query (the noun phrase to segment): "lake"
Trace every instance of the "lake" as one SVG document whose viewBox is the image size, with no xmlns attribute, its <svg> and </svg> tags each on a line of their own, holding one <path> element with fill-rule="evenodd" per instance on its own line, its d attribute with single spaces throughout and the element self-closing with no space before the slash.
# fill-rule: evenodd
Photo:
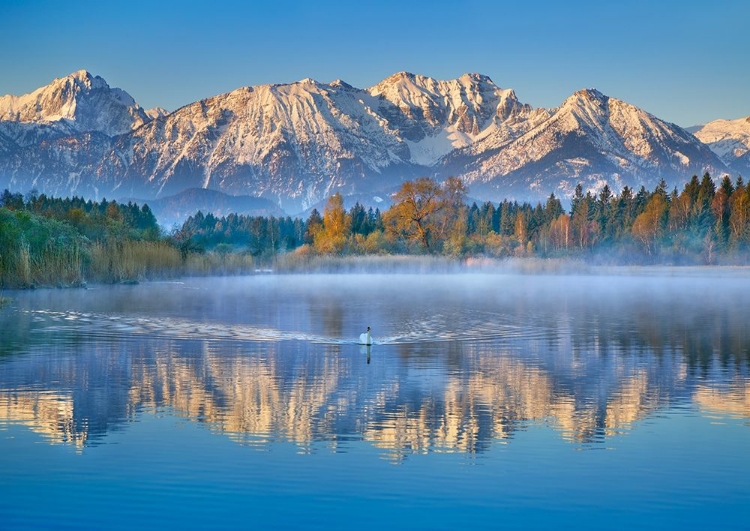
<svg viewBox="0 0 750 531">
<path fill-rule="evenodd" d="M 256 529 L 563 529 L 748 529 L 750 518 L 750 271 L 746 269 L 665 269 L 601 270 L 592 275 L 436 274 L 264 275 L 8 293 L 13 302 L 0 308 L 0 528 L 9 529 L 251 528 Z M 368 348 L 355 343 L 369 325 L 375 344 Z"/>
</svg>

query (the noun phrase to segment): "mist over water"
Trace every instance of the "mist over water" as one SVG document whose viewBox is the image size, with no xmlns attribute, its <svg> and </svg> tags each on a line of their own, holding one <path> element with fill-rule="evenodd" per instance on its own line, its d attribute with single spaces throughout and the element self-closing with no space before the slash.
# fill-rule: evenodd
<svg viewBox="0 0 750 531">
<path fill-rule="evenodd" d="M 483 527 L 509 508 L 497 500 L 514 500 L 517 523 L 545 525 L 533 512 L 543 505 L 559 521 L 571 504 L 584 507 L 591 520 L 577 521 L 581 528 L 599 526 L 596 515 L 614 511 L 626 499 L 633 511 L 626 523 L 660 522 L 648 509 L 655 503 L 676 522 L 709 524 L 711 512 L 722 509 L 732 523 L 748 516 L 750 493 L 745 481 L 750 465 L 738 451 L 750 446 L 750 333 L 747 329 L 749 269 L 648 269 L 597 269 L 591 275 L 443 274 L 266 275 L 197 279 L 130 286 L 99 286 L 86 290 L 44 290 L 12 293 L 13 303 L 0 309 L 0 452 L 20 454 L 21 461 L 1 458 L 9 476 L 32 486 L 31 460 L 49 461 L 49 448 L 70 448 L 68 467 L 85 467 L 95 456 L 141 448 L 145 454 L 104 465 L 104 477 L 120 477 L 122 462 L 149 463 L 155 477 L 172 468 L 193 485 L 197 455 L 233 455 L 233 464 L 202 475 L 207 484 L 222 483 L 238 500 L 257 499 L 261 492 L 272 507 L 289 499 L 322 507 L 332 492 L 356 508 L 370 498 L 397 512 L 396 492 L 410 497 L 416 509 L 440 499 L 445 507 L 421 523 L 439 529 L 455 518 L 446 507 L 479 507 L 467 521 Z M 288 517 L 265 515 L 265 525 L 310 525 L 309 516 L 293 511 Z M 11 483 L 0 483 L 0 511 L 26 502 L 12 495 Z M 373 347 L 356 344 L 367 326 L 372 327 Z M 438 466 L 440 480 L 424 485 L 425 470 Z M 577 484 L 553 502 L 548 489 Z M 460 482 L 472 499 L 457 499 L 451 486 Z M 165 502 L 177 494 L 162 484 L 155 492 Z M 301 487 L 299 474 L 329 479 Z M 661 479 L 654 482 L 646 471 L 658 460 Z M 18 523 L 30 523 L 22 509 L 12 509 Z M 161 452 L 177 436 L 180 451 Z M 468 461 L 479 466 L 474 473 L 457 466 Z M 263 486 L 249 478 L 262 469 Z M 146 507 L 139 516 L 159 519 Z M 159 454 L 164 464 L 154 464 L 149 456 Z M 48 445 L 18 444 L 28 439 Z M 683 510 L 688 501 L 700 509 Z M 116 503 L 104 497 L 102 507 Z M 597 476 L 605 468 L 611 477 Z"/>
<path fill-rule="evenodd" d="M 750 283 L 750 272 L 744 269 L 712 270 L 678 276 L 671 270 L 649 269 L 637 277 L 622 271 L 591 276 L 563 275 L 456 274 L 410 275 L 291 275 L 201 279 L 134 286 L 100 286 L 87 290 L 52 290 L 16 294 L 14 306 L 1 316 L 9 323 L 2 329 L 3 348 L 12 349 L 28 340 L 55 341 L 69 336 L 79 338 L 168 338 L 185 340 L 263 342 L 298 342 L 331 345 L 356 345 L 360 333 L 371 325 L 375 345 L 415 345 L 438 342 L 496 342 L 503 345 L 546 338 L 550 343 L 571 342 L 574 349 L 595 346 L 596 350 L 646 348 L 656 351 L 670 347 L 690 356 L 708 353 L 690 348 L 696 341 L 721 357 L 746 357 L 747 338 L 743 325 L 750 303 L 744 292 Z"/>
</svg>

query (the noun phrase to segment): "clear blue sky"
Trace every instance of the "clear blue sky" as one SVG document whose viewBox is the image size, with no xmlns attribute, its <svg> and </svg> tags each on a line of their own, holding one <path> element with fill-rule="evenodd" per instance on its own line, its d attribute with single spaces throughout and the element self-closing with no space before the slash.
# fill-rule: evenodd
<svg viewBox="0 0 750 531">
<path fill-rule="evenodd" d="M 514 88 L 519 99 L 536 107 L 556 107 L 575 90 L 591 87 L 634 104 L 670 122 L 688 126 L 720 118 L 738 118 L 750 114 L 750 0 L 549 1 L 531 0 L 510 2 L 494 1 L 326 1 L 168 2 L 159 0 L 118 2 L 3 0 L 0 14 L 0 94 L 23 94 L 83 67 L 130 93 L 143 107 L 161 106 L 171 110 L 194 101 L 246 85 L 290 82 L 309 77 L 325 82 L 340 78 L 359 88 L 371 86 L 394 72 L 405 70 L 441 79 L 452 79 L 467 71 L 488 74 L 500 88 Z"/>
</svg>

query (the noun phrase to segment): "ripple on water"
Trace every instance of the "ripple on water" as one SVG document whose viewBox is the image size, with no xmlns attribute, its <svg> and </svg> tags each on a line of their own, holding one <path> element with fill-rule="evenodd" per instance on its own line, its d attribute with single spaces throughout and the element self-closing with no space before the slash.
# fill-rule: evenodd
<svg viewBox="0 0 750 531">
<path fill-rule="evenodd" d="M 132 335 L 138 335 L 187 340 L 279 342 L 284 341 L 299 341 L 332 345 L 359 344 L 356 340 L 346 337 L 336 337 L 248 324 L 236 323 L 205 322 L 187 318 L 171 317 L 137 317 L 99 313 L 86 313 L 70 311 L 28 310 L 32 320 L 40 325 L 36 332 L 47 333 L 81 332 L 93 336 L 122 337 Z M 410 320 L 399 324 L 395 333 L 375 337 L 374 345 L 393 345 L 431 342 L 484 341 L 526 339 L 538 339 L 544 336 L 545 330 L 530 326 L 520 326 L 500 321 L 496 315 L 474 315 L 468 314 L 450 316 L 439 314 L 426 318 Z"/>
</svg>

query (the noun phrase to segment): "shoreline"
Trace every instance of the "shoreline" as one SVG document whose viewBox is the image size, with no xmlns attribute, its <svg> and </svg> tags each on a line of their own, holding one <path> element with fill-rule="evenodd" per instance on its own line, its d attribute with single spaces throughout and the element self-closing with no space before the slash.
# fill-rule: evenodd
<svg viewBox="0 0 750 531">
<path fill-rule="evenodd" d="M 473 258 L 459 259 L 435 256 L 391 255 L 370 255 L 366 256 L 318 256 L 309 258 L 303 263 L 296 261 L 288 262 L 281 258 L 264 268 L 232 270 L 185 271 L 181 274 L 172 274 L 168 271 L 152 276 L 108 282 L 101 281 L 47 284 L 3 288 L 4 292 L 15 291 L 22 292 L 38 290 L 71 289 L 86 289 L 97 286 L 131 286 L 144 283 L 170 281 L 193 278 L 223 278 L 257 276 L 312 275 L 493 275 L 548 276 L 588 276 L 595 277 L 610 276 L 699 277 L 703 276 L 722 277 L 740 275 L 750 275 L 750 265 L 708 265 L 652 264 L 641 265 L 625 264 L 590 264 L 580 260 L 561 258 L 542 258 L 526 257 L 498 259 L 492 258 Z M 0 307 L 12 302 L 12 298 L 0 296 Z"/>
</svg>

